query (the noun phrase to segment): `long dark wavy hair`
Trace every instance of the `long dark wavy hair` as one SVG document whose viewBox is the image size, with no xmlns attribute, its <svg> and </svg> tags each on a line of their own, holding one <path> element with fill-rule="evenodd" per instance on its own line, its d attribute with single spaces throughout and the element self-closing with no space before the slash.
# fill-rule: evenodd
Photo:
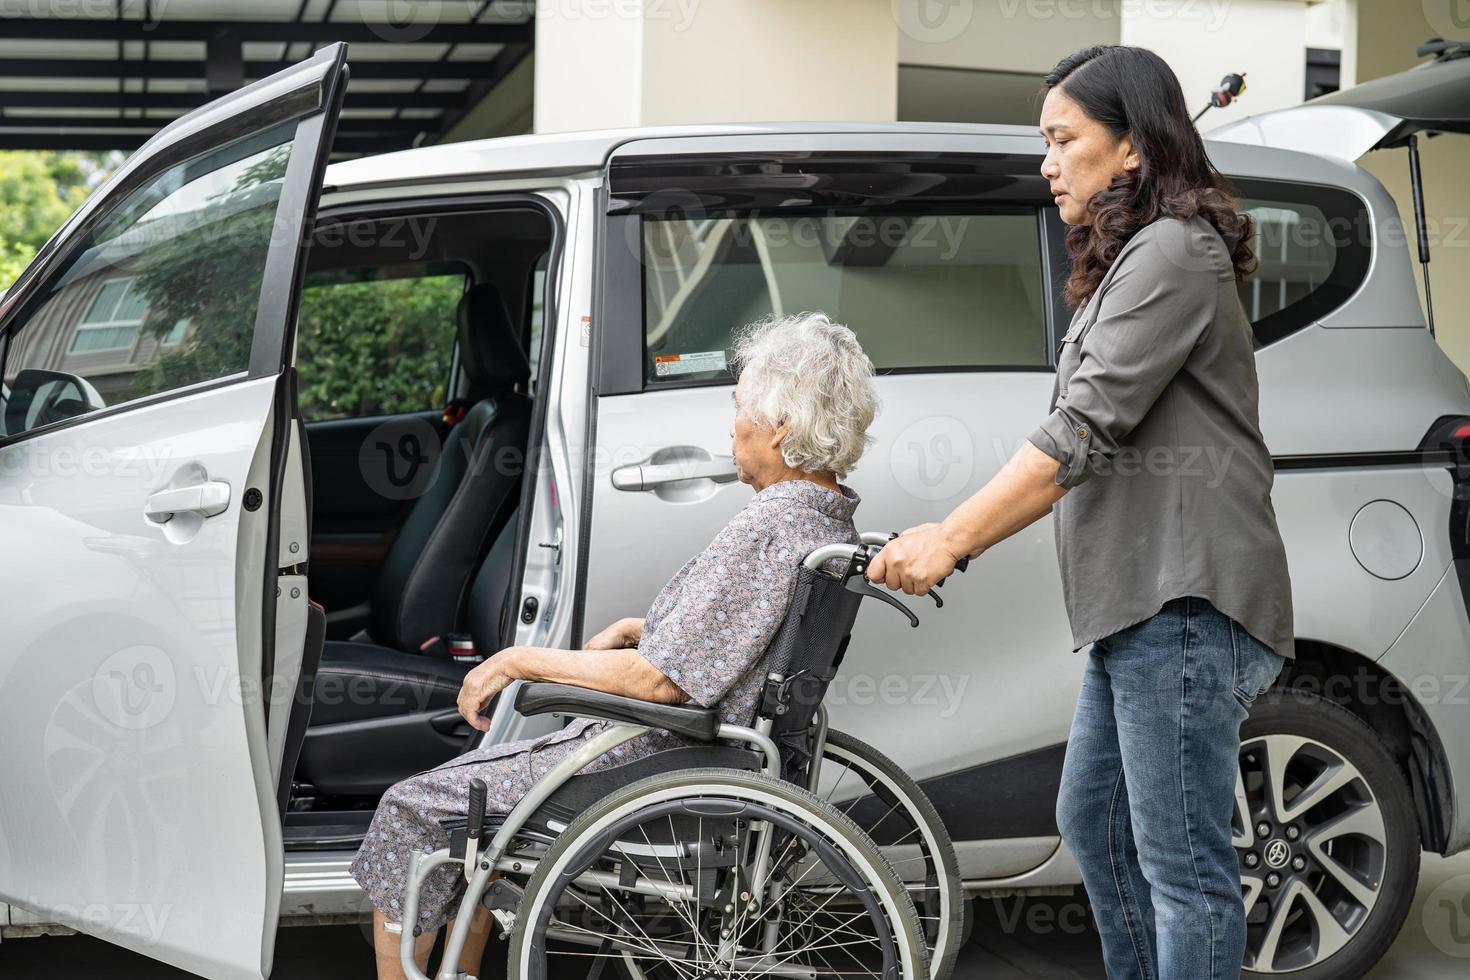
<svg viewBox="0 0 1470 980">
<path fill-rule="evenodd" d="M 1140 46 L 1100 45 L 1082 49 L 1062 59 L 1043 79 L 1046 90 L 1058 87 L 1089 116 L 1106 126 L 1115 137 L 1130 135 L 1141 166 L 1121 173 L 1086 203 L 1091 223 L 1070 226 L 1065 239 L 1072 266 L 1063 296 L 1073 310 L 1087 301 L 1127 241 L 1142 227 L 1164 216 L 1188 220 L 1200 214 L 1214 226 L 1230 250 L 1237 283 L 1256 270 L 1256 258 L 1250 246 L 1254 226 L 1250 215 L 1237 211 L 1234 187 L 1209 161 L 1200 135 L 1192 122 L 1176 75 L 1158 55 Z"/>
</svg>

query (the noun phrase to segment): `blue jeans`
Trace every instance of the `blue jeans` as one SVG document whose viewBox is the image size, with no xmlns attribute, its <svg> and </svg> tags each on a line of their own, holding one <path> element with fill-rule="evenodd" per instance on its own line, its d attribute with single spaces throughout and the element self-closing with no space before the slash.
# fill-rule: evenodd
<svg viewBox="0 0 1470 980">
<path fill-rule="evenodd" d="M 1286 661 L 1203 597 L 1187 596 L 1170 600 L 1152 617 L 1101 639 L 1091 646 L 1065 756 L 1056 813 L 1061 834 L 1078 862 L 1100 934 L 1108 978 L 1136 980 L 1238 980 L 1247 939 L 1239 865 L 1231 834 L 1241 725 L 1251 704 L 1277 677 Z"/>
</svg>

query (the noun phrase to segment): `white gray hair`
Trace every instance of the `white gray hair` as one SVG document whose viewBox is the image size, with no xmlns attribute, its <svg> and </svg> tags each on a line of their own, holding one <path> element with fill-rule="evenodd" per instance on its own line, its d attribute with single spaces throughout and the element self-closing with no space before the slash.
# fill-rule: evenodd
<svg viewBox="0 0 1470 980">
<path fill-rule="evenodd" d="M 804 312 L 783 316 L 771 315 L 739 329 L 733 343 L 733 367 L 746 380 L 740 409 L 759 427 L 773 429 L 785 422 L 789 428 L 781 443 L 781 454 L 787 466 L 806 472 L 831 472 L 845 478 L 874 440 L 866 433 L 880 407 L 872 364 L 849 327 L 833 322 L 822 312 Z"/>
</svg>

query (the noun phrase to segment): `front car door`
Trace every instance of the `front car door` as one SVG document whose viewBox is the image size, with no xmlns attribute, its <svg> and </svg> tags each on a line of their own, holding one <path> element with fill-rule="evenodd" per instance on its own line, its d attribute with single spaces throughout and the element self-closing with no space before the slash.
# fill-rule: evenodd
<svg viewBox="0 0 1470 980">
<path fill-rule="evenodd" d="M 344 44 L 172 122 L 132 157 L 52 239 L 0 306 L 5 394 L 0 435 L 0 631 L 0 899 L 208 978 L 264 978 L 270 971 L 282 884 L 282 848 L 277 781 L 294 691 L 306 614 L 306 522 L 291 359 L 293 325 L 303 254 L 346 74 Z"/>
<path fill-rule="evenodd" d="M 1061 273 L 1060 230 L 1040 168 L 1041 140 L 1017 136 L 908 133 L 780 135 L 635 141 L 619 148 L 609 163 L 600 304 L 593 316 L 599 366 L 589 548 L 586 553 L 585 633 L 646 608 L 654 593 L 751 497 L 728 463 L 732 376 L 724 362 L 732 328 L 766 314 L 821 310 L 852 328 L 878 369 L 881 407 L 871 448 L 847 481 L 863 498 L 854 519 L 861 530 L 897 530 L 939 518 L 995 474 L 1047 412 L 1057 325 L 1071 318 L 1053 299 Z M 1063 616 L 1050 520 L 1043 520 L 1010 539 L 945 588 L 946 607 L 909 599 L 923 623 L 918 630 L 876 602 L 864 606 L 844 667 L 827 695 L 833 724 L 877 745 L 925 783 L 959 844 L 966 878 L 995 878 L 1028 871 L 1055 853 L 1054 796 L 1080 673 Z"/>
</svg>

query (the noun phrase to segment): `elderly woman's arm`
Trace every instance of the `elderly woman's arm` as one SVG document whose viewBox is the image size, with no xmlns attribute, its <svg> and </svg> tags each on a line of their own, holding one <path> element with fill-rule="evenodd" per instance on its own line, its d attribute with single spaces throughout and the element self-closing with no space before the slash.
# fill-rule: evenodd
<svg viewBox="0 0 1470 980">
<path fill-rule="evenodd" d="M 503 649 L 471 670 L 464 680 L 458 699 L 459 712 L 478 730 L 488 730 L 489 721 L 480 714 L 493 697 L 515 680 L 556 682 L 659 703 L 682 703 L 689 697 L 660 670 L 643 658 L 636 649 L 577 651 L 517 646 Z"/>
</svg>

